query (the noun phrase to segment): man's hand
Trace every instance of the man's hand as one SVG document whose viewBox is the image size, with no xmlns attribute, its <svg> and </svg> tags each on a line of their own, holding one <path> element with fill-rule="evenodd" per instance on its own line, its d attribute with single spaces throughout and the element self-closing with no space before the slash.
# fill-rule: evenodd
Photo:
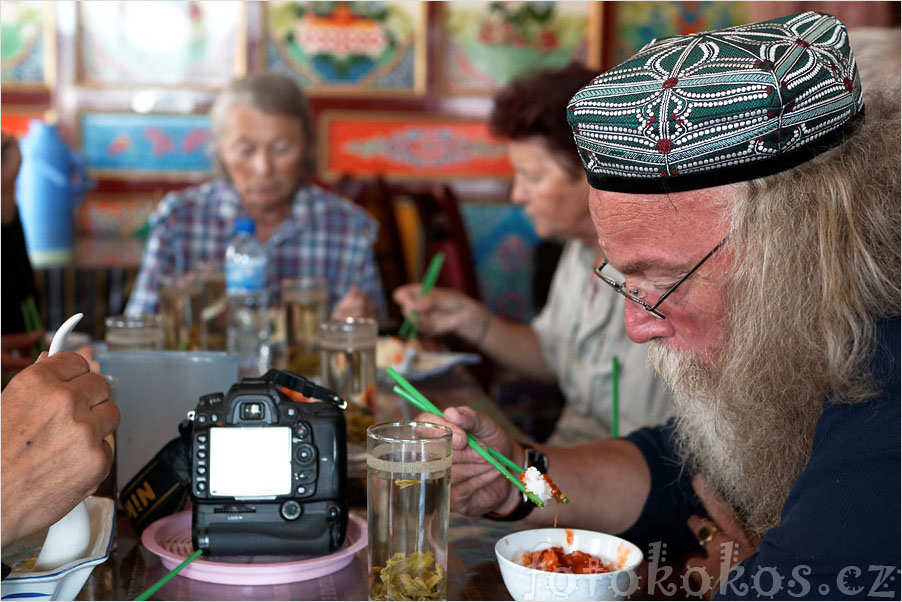
<svg viewBox="0 0 902 602">
<path fill-rule="evenodd" d="M 365 295 L 353 284 L 347 293 L 336 305 L 332 313 L 333 319 L 342 319 L 352 317 L 376 318 L 376 307 L 374 302 Z"/>
<path fill-rule="evenodd" d="M 484 332 L 486 319 L 490 318 L 487 309 L 477 302 L 464 294 L 450 289 L 436 288 L 422 297 L 419 297 L 421 285 L 417 282 L 399 287 L 393 292 L 393 297 L 405 316 L 416 310 L 420 315 L 419 330 L 428 335 L 441 335 L 451 333 L 457 334 L 470 342 L 476 342 Z"/>
<path fill-rule="evenodd" d="M 512 511 L 518 504 L 519 491 L 467 444 L 466 432 L 470 432 L 483 442 L 517 462 L 517 457 L 512 457 L 512 452 L 517 452 L 521 459 L 524 451 L 509 439 L 501 427 L 484 414 L 477 412 L 466 406 L 449 408 L 444 411 L 444 419 L 429 413 L 422 413 L 414 420 L 445 425 L 452 429 L 453 462 L 451 476 L 451 509 L 464 514 L 477 515 L 493 512 L 504 515 Z"/>
<path fill-rule="evenodd" d="M 112 449 L 103 439 L 114 431 L 119 422 L 119 410 L 110 400 L 110 387 L 102 377 L 90 372 L 87 360 L 75 353 L 60 352 L 52 357 L 41 356 L 36 364 L 25 369 L 11 380 L 2 394 L 2 508 L 2 546 L 52 525 L 95 490 L 109 472 L 112 460 Z"/>
<path fill-rule="evenodd" d="M 0 336 L 0 365 L 3 371 L 18 371 L 32 364 L 33 362 L 31 352 L 32 347 L 40 342 L 44 335 L 44 331 L 32 331 L 34 332 L 7 334 Z"/>
<path fill-rule="evenodd" d="M 693 487 L 709 514 L 711 520 L 696 516 L 689 517 L 688 525 L 692 532 L 696 534 L 706 553 L 705 557 L 692 557 L 686 563 L 686 569 L 695 568 L 702 574 L 709 576 L 708 583 L 702 583 L 702 595 L 709 598 L 716 593 L 714 589 L 727 578 L 730 570 L 757 551 L 757 540 L 745 530 L 744 526 L 729 506 L 706 478 L 696 474 L 692 480 Z"/>
</svg>

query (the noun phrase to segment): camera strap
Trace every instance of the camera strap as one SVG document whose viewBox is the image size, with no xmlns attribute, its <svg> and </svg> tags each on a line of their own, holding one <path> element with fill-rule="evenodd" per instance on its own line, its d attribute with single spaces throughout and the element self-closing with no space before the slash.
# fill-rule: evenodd
<svg viewBox="0 0 902 602">
<path fill-rule="evenodd" d="M 191 461 L 190 457 L 192 424 L 189 420 L 183 420 L 179 426 L 180 436 L 169 441 L 119 492 L 119 500 L 125 510 L 127 517 L 138 535 L 148 526 L 156 520 L 181 509 L 186 499 L 191 482 Z"/>
<path fill-rule="evenodd" d="M 274 384 L 278 387 L 284 387 L 290 391 L 298 393 L 309 399 L 317 399 L 335 404 L 338 407 L 343 410 L 347 407 L 347 402 L 332 390 L 323 387 L 304 377 L 289 371 L 270 369 L 262 378 L 263 381 Z M 291 395 L 282 390 L 281 392 L 291 397 Z"/>
</svg>

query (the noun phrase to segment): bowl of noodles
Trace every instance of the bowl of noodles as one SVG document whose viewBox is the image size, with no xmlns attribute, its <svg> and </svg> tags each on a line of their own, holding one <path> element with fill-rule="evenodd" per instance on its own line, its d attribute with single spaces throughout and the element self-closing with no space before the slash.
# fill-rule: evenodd
<svg viewBox="0 0 902 602">
<path fill-rule="evenodd" d="M 593 531 L 574 529 L 548 528 L 516 532 L 501 538 L 495 545 L 495 553 L 505 585 L 514 600 L 543 600 L 564 601 L 587 600 L 623 600 L 638 587 L 637 569 L 643 557 L 641 550 L 633 544 L 616 536 Z"/>
</svg>

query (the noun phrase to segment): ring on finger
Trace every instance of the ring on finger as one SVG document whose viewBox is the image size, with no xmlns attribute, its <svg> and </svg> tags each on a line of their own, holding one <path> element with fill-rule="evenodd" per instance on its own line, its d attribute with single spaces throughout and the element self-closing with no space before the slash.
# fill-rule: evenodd
<svg viewBox="0 0 902 602">
<path fill-rule="evenodd" d="M 697 538 L 700 545 L 704 547 L 720 532 L 720 528 L 716 524 L 704 524 L 701 529 L 698 531 Z"/>
</svg>

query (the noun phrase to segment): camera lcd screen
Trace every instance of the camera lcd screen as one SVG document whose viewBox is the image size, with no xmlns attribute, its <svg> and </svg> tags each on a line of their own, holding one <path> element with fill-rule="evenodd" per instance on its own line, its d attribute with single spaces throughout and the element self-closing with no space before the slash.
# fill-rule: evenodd
<svg viewBox="0 0 902 602">
<path fill-rule="evenodd" d="M 210 428 L 210 495 L 255 498 L 285 495 L 291 493 L 291 427 L 247 427 L 225 428 Z"/>
</svg>

